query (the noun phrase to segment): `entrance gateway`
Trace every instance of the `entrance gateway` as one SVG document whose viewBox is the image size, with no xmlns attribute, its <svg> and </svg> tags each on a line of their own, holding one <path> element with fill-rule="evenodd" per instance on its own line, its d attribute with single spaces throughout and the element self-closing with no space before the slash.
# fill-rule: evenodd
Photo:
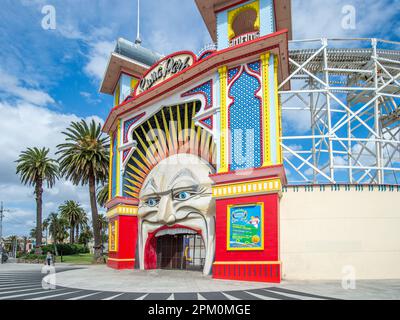
<svg viewBox="0 0 400 320">
<path fill-rule="evenodd" d="M 141 46 L 120 38 L 110 59 L 100 91 L 114 96 L 115 105 L 104 124 L 103 131 L 110 135 L 110 157 L 109 200 L 107 204 L 107 215 L 109 219 L 109 267 L 120 269 L 138 268 L 143 269 L 201 270 L 205 274 L 220 279 L 273 282 L 281 282 L 281 270 L 279 236 L 279 209 L 282 185 L 286 184 L 280 140 L 281 132 L 281 108 L 278 96 L 278 84 L 289 75 L 288 41 L 291 33 L 290 1 L 254 0 L 194 0 L 217 46 L 196 55 L 188 51 L 180 51 L 164 57 Z"/>
<path fill-rule="evenodd" d="M 157 269 L 178 270 L 203 271 L 206 253 L 204 243 L 201 236 L 196 233 L 187 233 L 182 230 L 183 234 L 168 234 L 157 237 Z"/>
</svg>

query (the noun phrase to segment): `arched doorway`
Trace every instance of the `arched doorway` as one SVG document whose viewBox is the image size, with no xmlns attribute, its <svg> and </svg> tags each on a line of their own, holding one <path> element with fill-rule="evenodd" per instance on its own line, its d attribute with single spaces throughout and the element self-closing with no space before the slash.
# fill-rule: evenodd
<svg viewBox="0 0 400 320">
<path fill-rule="evenodd" d="M 201 236 L 194 232 L 187 232 L 188 230 L 183 231 L 183 233 L 173 234 L 165 234 L 157 237 L 156 251 L 157 257 L 157 269 L 180 270 L 202 271 L 204 267 L 206 255 L 206 250 L 204 242 Z"/>
</svg>

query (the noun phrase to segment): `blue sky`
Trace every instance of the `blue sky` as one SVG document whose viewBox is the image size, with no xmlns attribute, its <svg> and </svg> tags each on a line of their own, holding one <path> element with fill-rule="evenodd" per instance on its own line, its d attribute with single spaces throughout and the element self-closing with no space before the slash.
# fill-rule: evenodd
<svg viewBox="0 0 400 320">
<path fill-rule="evenodd" d="M 12 212 L 5 216 L 4 235 L 16 234 L 20 235 L 27 234 L 34 225 L 35 206 L 31 188 L 21 186 L 15 172 L 15 161 L 20 151 L 30 146 L 48 146 L 54 152 L 56 145 L 62 141 L 61 131 L 71 122 L 83 118 L 94 118 L 101 122 L 107 115 L 112 103 L 111 97 L 99 94 L 98 90 L 107 60 L 117 38 L 123 37 L 133 41 L 136 35 L 136 0 L 52 0 L 3 0 L 0 12 L 0 112 L 1 116 L 0 131 L 0 147 L 3 153 L 0 162 L 0 198 Z M 380 0 L 292 0 L 294 37 L 298 39 L 326 37 L 374 37 L 398 40 L 400 32 L 400 23 L 397 14 L 400 10 L 400 1 Z M 191 50 L 196 53 L 211 40 L 193 0 L 142 0 L 141 33 L 143 45 L 162 54 L 166 54 L 183 49 Z M 66 199 L 77 200 L 89 211 L 86 188 L 77 188 L 65 181 L 59 181 L 54 189 L 45 191 L 44 217 L 56 209 Z M 353 5 L 356 10 L 356 30 L 343 30 L 341 23 L 343 16 L 342 10 L 344 5 Z M 41 25 L 44 16 L 41 12 L 44 5 L 53 5 L 56 10 L 56 30 L 44 30 Z M 296 117 L 287 120 L 289 125 L 300 130 L 305 124 Z"/>
</svg>

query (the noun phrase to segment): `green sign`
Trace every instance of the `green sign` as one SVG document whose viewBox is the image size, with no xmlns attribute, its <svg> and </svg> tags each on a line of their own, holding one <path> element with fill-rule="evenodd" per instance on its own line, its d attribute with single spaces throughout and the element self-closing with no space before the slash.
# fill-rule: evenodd
<svg viewBox="0 0 400 320">
<path fill-rule="evenodd" d="M 228 217 L 227 221 L 228 225 L 227 240 L 227 250 L 264 250 L 264 207 L 263 203 L 257 203 L 257 204 L 233 206 L 228 206 Z"/>
</svg>

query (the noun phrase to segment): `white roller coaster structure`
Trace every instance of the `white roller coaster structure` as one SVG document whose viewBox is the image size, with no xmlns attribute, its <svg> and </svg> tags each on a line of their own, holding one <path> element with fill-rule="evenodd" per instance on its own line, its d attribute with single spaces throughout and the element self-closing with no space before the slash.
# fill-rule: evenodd
<svg viewBox="0 0 400 320">
<path fill-rule="evenodd" d="M 283 111 L 284 130 L 281 143 L 284 153 L 284 158 L 290 184 L 319 184 L 323 183 L 372 184 L 400 184 L 400 42 L 359 38 L 357 39 L 321 39 L 290 41 L 290 76 L 281 83 L 279 90 Z M 298 130 L 292 126 L 300 121 L 307 121 L 305 130 Z M 283 86 L 290 81 L 291 85 L 290 91 L 283 91 Z"/>
</svg>

